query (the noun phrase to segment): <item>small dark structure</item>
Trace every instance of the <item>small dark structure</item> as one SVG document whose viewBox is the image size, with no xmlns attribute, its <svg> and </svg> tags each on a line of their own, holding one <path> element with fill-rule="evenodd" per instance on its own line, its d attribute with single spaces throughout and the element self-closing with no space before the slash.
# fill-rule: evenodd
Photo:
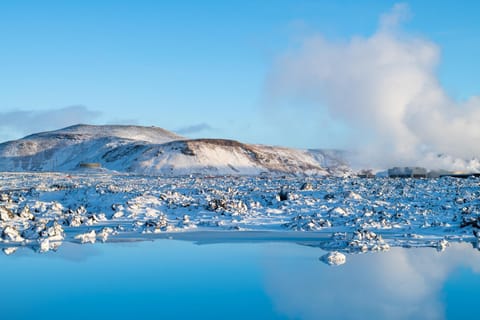
<svg viewBox="0 0 480 320">
<path fill-rule="evenodd" d="M 393 167 L 395 168 L 388 169 L 388 176 L 391 178 L 426 178 L 427 176 L 427 171 L 425 168 L 419 167 Z"/>
<path fill-rule="evenodd" d="M 357 177 L 362 178 L 375 178 L 375 175 L 371 169 L 364 169 L 357 173 Z"/>
<path fill-rule="evenodd" d="M 92 169 L 96 169 L 101 168 L 101 164 L 99 163 L 95 163 L 83 162 L 79 164 L 79 168 Z"/>
<path fill-rule="evenodd" d="M 465 178 L 476 177 L 480 177 L 480 173 L 451 173 L 449 174 L 443 174 L 439 176 L 442 177 L 447 177 L 460 178 L 467 179 Z"/>
</svg>

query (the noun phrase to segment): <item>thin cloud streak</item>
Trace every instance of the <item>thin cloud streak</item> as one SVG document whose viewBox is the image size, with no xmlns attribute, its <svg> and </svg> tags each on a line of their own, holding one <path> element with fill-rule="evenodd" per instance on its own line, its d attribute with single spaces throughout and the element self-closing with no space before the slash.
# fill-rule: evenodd
<svg viewBox="0 0 480 320">
<path fill-rule="evenodd" d="M 175 132 L 182 135 L 196 134 L 202 132 L 207 131 L 211 131 L 215 129 L 208 124 L 206 123 L 198 123 L 200 124 L 196 124 L 184 127 L 177 130 Z"/>
<path fill-rule="evenodd" d="M 57 109 L 37 110 L 18 110 L 0 113 L 0 137 L 11 139 L 30 134 L 44 131 L 57 129 L 80 123 L 90 123 L 101 116 L 101 112 L 90 110 L 84 106 L 71 106 Z"/>
</svg>

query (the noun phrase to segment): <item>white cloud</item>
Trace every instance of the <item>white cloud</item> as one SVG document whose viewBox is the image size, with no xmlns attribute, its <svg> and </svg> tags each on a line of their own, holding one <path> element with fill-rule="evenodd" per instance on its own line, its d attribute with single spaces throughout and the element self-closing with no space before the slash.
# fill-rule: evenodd
<svg viewBox="0 0 480 320">
<path fill-rule="evenodd" d="M 461 158 L 480 157 L 480 145 L 476 143 L 480 138 L 480 97 L 473 97 L 466 102 L 456 102 L 449 97 L 438 81 L 436 71 L 440 58 L 440 51 L 436 44 L 417 35 L 406 34 L 401 28 L 401 22 L 410 16 L 406 4 L 396 4 L 391 11 L 381 17 L 377 31 L 369 37 L 354 37 L 345 42 L 332 42 L 319 35 L 309 36 L 302 41 L 301 46 L 282 55 L 275 63 L 267 79 L 266 92 L 270 104 L 280 106 L 286 100 L 310 101 L 317 109 L 326 110 L 333 120 L 346 125 L 350 130 L 349 143 L 351 148 L 364 150 L 365 161 L 373 165 L 384 166 L 404 164 L 413 164 L 435 166 L 432 162 L 432 154 L 442 153 Z"/>
<path fill-rule="evenodd" d="M 90 110 L 83 106 L 70 106 L 65 108 L 42 110 L 18 110 L 6 112 L 0 112 L 0 136 L 7 139 L 19 138 L 21 136 L 28 134 L 36 133 L 42 131 L 58 129 L 72 125 L 82 123 L 90 123 L 102 114 L 99 112 Z"/>
</svg>

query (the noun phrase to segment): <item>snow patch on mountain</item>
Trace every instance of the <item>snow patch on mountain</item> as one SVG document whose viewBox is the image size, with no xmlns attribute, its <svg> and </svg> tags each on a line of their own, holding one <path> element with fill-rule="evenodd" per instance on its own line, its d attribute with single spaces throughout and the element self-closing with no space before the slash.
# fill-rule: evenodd
<svg viewBox="0 0 480 320">
<path fill-rule="evenodd" d="M 103 126 L 77 125 L 59 130 L 31 135 L 21 139 L 0 144 L 0 171 L 67 171 L 78 170 L 81 163 L 95 163 L 100 165 L 102 169 L 141 174 L 164 175 L 183 175 L 194 174 L 217 175 L 256 175 L 264 173 L 314 175 L 342 175 L 350 171 L 340 151 L 301 150 L 279 147 L 246 144 L 232 140 L 216 139 L 201 139 L 189 140 L 160 128 L 133 126 Z"/>
</svg>

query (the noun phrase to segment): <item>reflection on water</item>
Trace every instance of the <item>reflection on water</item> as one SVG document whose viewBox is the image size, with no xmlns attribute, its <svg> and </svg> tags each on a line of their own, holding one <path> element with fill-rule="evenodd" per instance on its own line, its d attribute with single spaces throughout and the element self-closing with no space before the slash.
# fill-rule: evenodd
<svg viewBox="0 0 480 320">
<path fill-rule="evenodd" d="M 386 253 L 352 255 L 348 256 L 348 263 L 339 267 L 331 267 L 315 264 L 302 258 L 288 263 L 272 263 L 272 259 L 265 265 L 267 289 L 279 311 L 290 317 L 296 317 L 314 319 L 321 315 L 326 318 L 362 318 L 366 316 L 373 318 L 404 319 L 439 319 L 446 318 L 446 309 L 452 315 L 466 312 L 460 304 L 456 310 L 447 309 L 452 297 L 457 300 L 464 298 L 448 294 L 449 287 L 445 285 L 451 276 L 460 268 L 471 270 L 463 284 L 466 287 L 480 282 L 480 254 L 468 244 L 456 244 L 441 253 L 430 248 L 412 249 L 395 248 Z M 467 273 L 463 273 L 458 277 L 466 277 Z"/>
<path fill-rule="evenodd" d="M 196 245 L 190 242 L 166 240 L 151 242 L 126 243 L 91 246 L 70 244 L 61 247 L 57 253 L 40 255 L 21 249 L 12 256 L 0 256 L 0 263 L 4 275 L 1 292 L 2 318 L 38 318 L 41 314 L 53 319 L 95 317 L 140 318 L 280 319 L 285 318 L 318 319 L 344 318 L 436 319 L 474 316 L 477 290 L 480 284 L 480 253 L 467 244 L 454 244 L 441 254 L 432 248 L 409 249 L 395 248 L 385 253 L 348 255 L 346 264 L 332 268 L 318 260 L 325 252 L 317 248 L 297 245 L 293 243 L 248 243 Z"/>
</svg>

